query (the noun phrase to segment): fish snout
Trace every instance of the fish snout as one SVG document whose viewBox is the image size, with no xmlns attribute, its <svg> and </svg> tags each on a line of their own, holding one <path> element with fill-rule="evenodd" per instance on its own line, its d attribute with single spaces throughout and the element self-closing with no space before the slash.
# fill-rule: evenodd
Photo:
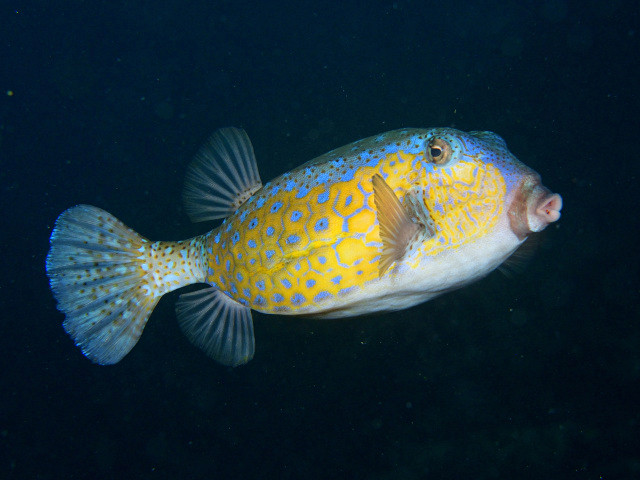
<svg viewBox="0 0 640 480">
<path fill-rule="evenodd" d="M 544 229 L 550 223 L 557 221 L 561 217 L 562 199 L 560 195 L 551 192 L 545 187 L 538 184 L 533 190 L 529 199 L 527 219 L 530 232 L 538 232 Z"/>
<path fill-rule="evenodd" d="M 553 193 L 540 183 L 540 178 L 536 173 L 524 177 L 516 189 L 512 198 L 508 212 L 510 226 L 512 231 L 521 239 L 526 238 L 530 233 L 542 231 L 547 225 L 560 219 L 562 204 L 561 195 Z"/>
</svg>

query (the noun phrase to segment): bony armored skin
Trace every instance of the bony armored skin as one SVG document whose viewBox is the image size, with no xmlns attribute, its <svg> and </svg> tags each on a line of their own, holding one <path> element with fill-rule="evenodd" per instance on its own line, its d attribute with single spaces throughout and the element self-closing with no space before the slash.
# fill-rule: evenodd
<svg viewBox="0 0 640 480">
<path fill-rule="evenodd" d="M 538 232 L 560 217 L 562 198 L 543 187 L 538 174 L 514 158 L 502 138 L 492 132 L 464 132 L 446 128 L 396 130 L 362 140 L 331 151 L 262 185 L 251 143 L 243 130 L 225 127 L 214 134 L 188 169 L 184 198 L 188 214 L 196 221 L 225 218 L 221 225 L 205 234 L 180 242 L 150 242 L 98 207 L 80 205 L 63 212 L 55 223 L 46 268 L 59 309 L 66 315 L 64 327 L 87 357 L 100 364 L 115 364 L 133 348 L 161 295 L 192 283 L 202 283 L 206 288 L 182 295 L 177 305 L 178 320 L 187 337 L 222 364 L 236 366 L 250 361 L 255 351 L 251 309 L 265 313 L 333 318 L 406 308 L 486 276 L 512 254 L 532 232 Z"/>
</svg>

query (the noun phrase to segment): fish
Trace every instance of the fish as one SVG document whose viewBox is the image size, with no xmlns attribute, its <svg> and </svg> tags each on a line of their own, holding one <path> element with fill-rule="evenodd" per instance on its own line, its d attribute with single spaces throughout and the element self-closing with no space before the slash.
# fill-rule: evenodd
<svg viewBox="0 0 640 480">
<path fill-rule="evenodd" d="M 186 212 L 194 222 L 223 220 L 207 233 L 182 241 L 151 241 L 135 232 L 109 213 L 92 205 L 76 205 L 58 216 L 51 234 L 46 270 L 58 308 L 65 316 L 63 327 L 88 359 L 100 365 L 117 364 L 136 344 L 156 304 L 164 294 L 195 283 L 203 287 L 181 295 L 176 303 L 177 320 L 187 338 L 220 364 L 236 367 L 253 359 L 255 349 L 252 310 L 267 314 L 340 318 L 406 309 L 485 277 L 510 257 L 530 235 L 559 220 L 563 198 L 542 185 L 540 175 L 515 158 L 500 135 L 486 131 L 463 132 L 452 128 L 404 128 L 366 138 L 328 152 L 262 185 L 253 147 L 245 130 L 229 127 L 215 131 L 187 168 L 183 198 Z"/>
</svg>

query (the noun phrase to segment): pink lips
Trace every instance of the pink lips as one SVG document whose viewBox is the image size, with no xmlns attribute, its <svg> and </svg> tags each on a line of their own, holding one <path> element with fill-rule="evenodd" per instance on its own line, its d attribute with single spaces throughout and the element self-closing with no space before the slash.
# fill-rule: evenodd
<svg viewBox="0 0 640 480">
<path fill-rule="evenodd" d="M 536 217 L 537 215 L 541 221 L 548 223 L 557 221 L 561 217 L 560 211 L 562 207 L 562 197 L 558 194 L 552 194 L 552 195 L 544 197 L 535 210 Z"/>
<path fill-rule="evenodd" d="M 547 188 L 540 184 L 540 177 L 536 174 L 532 174 L 524 177 L 516 189 L 508 211 L 509 221 L 511 229 L 520 239 L 525 239 L 531 232 L 538 232 L 542 230 L 549 224 L 556 221 L 560 218 L 560 211 L 562 207 L 562 199 L 560 195 L 551 193 Z"/>
</svg>

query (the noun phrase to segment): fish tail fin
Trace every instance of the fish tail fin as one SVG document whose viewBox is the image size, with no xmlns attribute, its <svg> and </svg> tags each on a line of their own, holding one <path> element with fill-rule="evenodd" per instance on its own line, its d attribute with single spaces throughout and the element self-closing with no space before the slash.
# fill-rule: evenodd
<svg viewBox="0 0 640 480">
<path fill-rule="evenodd" d="M 93 206 L 79 205 L 63 212 L 57 220 L 50 239 L 51 245 L 46 262 L 46 268 L 52 290 L 58 303 L 58 309 L 65 314 L 64 328 L 89 359 L 100 364 L 114 364 L 123 358 L 137 342 L 151 313 L 162 295 L 187 284 L 203 281 L 204 276 L 198 238 L 183 242 L 150 242 L 105 211 Z"/>
</svg>

